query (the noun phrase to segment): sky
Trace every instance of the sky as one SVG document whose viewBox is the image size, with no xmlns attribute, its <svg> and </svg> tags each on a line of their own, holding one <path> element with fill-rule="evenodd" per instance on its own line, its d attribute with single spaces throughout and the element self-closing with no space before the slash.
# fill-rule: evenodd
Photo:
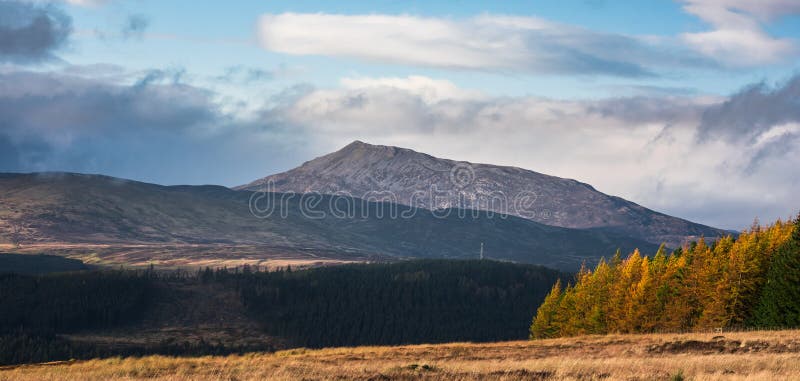
<svg viewBox="0 0 800 381">
<path fill-rule="evenodd" d="M 233 186 L 292 168 L 356 140 L 410 148 L 444 158 L 519 167 L 586 182 L 603 192 L 623 197 L 658 211 L 722 228 L 743 229 L 757 218 L 764 222 L 794 216 L 800 209 L 800 30 L 800 0 L 590 0 L 474 2 L 470 1 L 244 1 L 0 0 L 0 172 L 64 171 L 101 174 L 162 184 L 217 184 Z"/>
</svg>

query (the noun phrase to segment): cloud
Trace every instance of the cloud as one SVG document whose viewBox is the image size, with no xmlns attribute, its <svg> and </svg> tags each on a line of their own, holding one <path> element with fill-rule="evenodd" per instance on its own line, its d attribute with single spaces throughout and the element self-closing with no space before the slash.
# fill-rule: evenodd
<svg viewBox="0 0 800 381">
<path fill-rule="evenodd" d="M 754 19 L 763 22 L 767 22 L 794 14 L 800 13 L 800 3 L 794 0 L 680 0 L 687 5 L 685 9 L 689 10 L 701 17 L 718 26 L 734 25 L 738 23 L 747 23 Z"/>
<path fill-rule="evenodd" d="M 286 54 L 336 56 L 373 62 L 452 69 L 546 74 L 599 75 L 622 77 L 658 76 L 682 68 L 737 68 L 785 63 L 800 53 L 795 39 L 770 36 L 765 30 L 765 25 L 782 17 L 800 14 L 800 2 L 792 0 L 678 0 L 686 11 L 711 25 L 710 30 L 665 37 L 627 35 L 601 32 L 533 17 L 484 15 L 463 19 L 439 18 L 404 15 L 351 15 L 295 13 L 267 14 L 261 17 L 258 24 L 259 40 L 265 49 Z"/>
<path fill-rule="evenodd" d="M 688 44 L 703 54 L 713 57 L 732 66 L 753 66 L 783 62 L 799 53 L 794 39 L 772 37 L 764 31 L 763 25 L 778 18 L 800 13 L 800 2 L 789 0 L 682 0 L 685 11 L 698 17 L 712 26 L 713 30 L 705 32 L 686 33 L 681 36 Z"/>
<path fill-rule="evenodd" d="M 121 33 L 122 37 L 126 39 L 133 38 L 137 38 L 139 39 L 143 37 L 146 30 L 150 24 L 150 20 L 146 16 L 139 14 L 134 14 L 127 17 L 122 27 Z"/>
<path fill-rule="evenodd" d="M 168 184 L 181 183 L 219 183 L 232 185 L 252 180 L 252 166 L 273 170 L 284 169 L 308 153 L 297 140 L 303 139 L 278 125 L 270 125 L 262 120 L 242 119 L 224 112 L 214 93 L 182 82 L 180 71 L 152 71 L 137 75 L 106 66 L 70 67 L 62 71 L 46 73 L 26 71 L 0 72 L 0 171 L 71 171 L 97 173 Z"/>
<path fill-rule="evenodd" d="M 776 87 L 771 87 L 764 83 L 749 86 L 720 104 L 709 107 L 704 113 L 698 131 L 698 135 L 701 139 L 718 138 L 729 140 L 745 140 L 754 141 L 774 127 L 788 123 L 800 121 L 800 76 L 797 76 Z"/>
<path fill-rule="evenodd" d="M 375 62 L 468 70 L 557 74 L 603 75 L 625 77 L 641 77 L 657 75 L 649 68 L 654 67 L 663 69 L 688 66 L 708 66 L 713 64 L 692 52 L 658 39 L 597 32 L 573 26 L 555 23 L 540 18 L 486 15 L 461 20 L 400 15 L 349 15 L 284 13 L 263 15 L 258 24 L 259 40 L 265 49 L 293 55 L 322 55 L 346 57 Z"/>
<path fill-rule="evenodd" d="M 771 87 L 763 83 L 751 85 L 723 102 L 706 109 L 699 124 L 697 135 L 699 141 L 704 142 L 715 139 L 745 146 L 743 153 L 746 173 L 756 172 L 760 167 L 768 166 L 769 159 L 779 159 L 797 152 L 800 147 L 800 75 L 778 86 Z"/>
<path fill-rule="evenodd" d="M 36 62 L 52 59 L 55 51 L 64 45 L 72 30 L 71 19 L 59 9 L 51 5 L 43 5 L 17 1 L 0 1 L 0 62 Z"/>
</svg>

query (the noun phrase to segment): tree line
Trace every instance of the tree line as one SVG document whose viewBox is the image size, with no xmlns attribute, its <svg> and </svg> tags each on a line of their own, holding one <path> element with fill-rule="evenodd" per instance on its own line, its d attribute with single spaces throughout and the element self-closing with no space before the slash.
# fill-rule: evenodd
<svg viewBox="0 0 800 381">
<path fill-rule="evenodd" d="M 11 273 L 0 274 L 0 301 L 2 305 L 0 312 L 0 364 L 7 364 L 93 357 L 100 355 L 98 349 L 88 345 L 67 342 L 56 335 L 82 330 L 117 326 L 137 319 L 152 296 L 152 273 L 129 271 L 98 271 L 66 273 L 34 276 Z"/>
<path fill-rule="evenodd" d="M 290 346 L 310 347 L 424 343 L 452 341 L 494 341 L 526 338 L 529 319 L 555 281 L 567 278 L 564 274 L 544 267 L 492 261 L 421 260 L 379 264 L 357 264 L 299 270 L 288 268 L 267 272 L 255 267 L 204 269 L 195 272 L 145 270 L 89 271 L 38 275 L 0 274 L 0 365 L 6 364 L 142 354 L 199 355 L 238 353 L 250 350 L 270 350 L 271 342 L 259 349 L 238 347 L 234 344 L 221 342 L 193 344 L 169 342 L 149 344 L 145 346 L 101 347 L 64 338 L 63 334 L 93 332 L 101 329 L 134 327 L 148 316 L 159 316 L 159 293 L 170 287 L 185 290 L 200 286 L 235 290 L 244 307 L 241 313 L 260 324 L 266 334 L 280 338 Z"/>
<path fill-rule="evenodd" d="M 263 326 L 267 334 L 288 338 L 293 345 L 312 347 L 430 343 L 454 341 L 495 341 L 527 338 L 528 319 L 545 296 L 551 285 L 564 275 L 560 272 L 542 267 L 484 260 L 416 260 L 389 264 L 363 264 L 318 268 L 298 272 L 286 271 L 245 274 L 236 278 L 245 307 Z"/>
<path fill-rule="evenodd" d="M 796 220 L 780 221 L 766 227 L 755 224 L 736 238 L 728 236 L 709 244 L 703 239 L 667 254 L 663 246 L 652 257 L 643 255 L 637 250 L 623 259 L 619 252 L 609 261 L 603 260 L 592 270 L 583 268 L 570 283 L 556 282 L 535 315 L 530 328 L 531 339 L 591 334 L 705 330 L 752 327 L 767 328 L 800 326 L 800 215 Z"/>
</svg>

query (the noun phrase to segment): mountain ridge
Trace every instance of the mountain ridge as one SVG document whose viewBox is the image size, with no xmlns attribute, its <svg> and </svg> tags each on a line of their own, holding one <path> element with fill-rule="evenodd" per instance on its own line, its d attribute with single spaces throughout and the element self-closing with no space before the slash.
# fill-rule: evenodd
<svg viewBox="0 0 800 381">
<path fill-rule="evenodd" d="M 233 189 L 254 191 L 266 189 L 277 192 L 344 194 L 365 198 L 381 196 L 389 201 L 432 210 L 451 207 L 491 211 L 513 215 L 548 225 L 571 228 L 586 229 L 600 228 L 608 229 L 656 244 L 665 243 L 674 248 L 703 236 L 711 239 L 729 234 L 727 231 L 696 223 L 655 211 L 619 197 L 597 191 L 592 185 L 575 180 L 545 174 L 522 168 L 443 159 L 405 148 L 369 144 L 357 140 L 337 151 L 310 160 L 291 170 L 262 178 Z M 496 201 L 498 193 L 505 197 L 501 202 Z M 428 197 L 414 197 L 421 193 L 429 193 Z M 524 199 L 520 202 L 520 196 L 528 196 L 526 205 Z"/>
<path fill-rule="evenodd" d="M 554 227 L 513 216 L 501 217 L 484 212 L 460 209 L 440 210 L 437 214 L 428 210 L 384 202 L 363 200 L 341 196 L 321 196 L 319 204 L 308 204 L 301 194 L 238 191 L 218 186 L 164 186 L 102 176 L 60 173 L 43 175 L 33 174 L 0 175 L 0 241 L 7 240 L 12 231 L 9 224 L 20 225 L 27 236 L 25 243 L 127 244 L 133 243 L 219 245 L 257 245 L 308 252 L 338 253 L 340 257 L 356 256 L 362 258 L 374 255 L 386 258 L 478 258 L 480 244 L 485 244 L 486 256 L 495 259 L 535 264 L 573 271 L 584 262 L 593 263 L 603 256 L 610 257 L 618 247 L 626 252 L 637 248 L 654 253 L 656 245 L 611 231 L 587 230 Z M 277 208 L 275 213 L 257 216 L 253 211 L 253 198 L 272 196 Z M 333 216 L 330 205 L 353 205 L 352 214 L 342 217 Z M 218 255 L 231 256 L 221 247 Z"/>
</svg>

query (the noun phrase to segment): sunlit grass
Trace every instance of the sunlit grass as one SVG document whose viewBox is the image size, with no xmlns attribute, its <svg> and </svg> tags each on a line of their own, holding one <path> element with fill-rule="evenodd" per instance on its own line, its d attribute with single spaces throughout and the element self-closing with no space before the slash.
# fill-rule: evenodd
<svg viewBox="0 0 800 381">
<path fill-rule="evenodd" d="M 491 380 L 545 379 L 550 380 L 624 380 L 679 379 L 678 374 L 687 380 L 784 380 L 800 379 L 800 331 L 783 331 L 724 333 L 722 339 L 713 334 L 670 334 L 587 336 L 561 339 L 480 344 L 463 343 L 385 347 L 334 348 L 317 350 L 301 348 L 277 352 L 226 356 L 188 357 L 150 356 L 138 358 L 115 358 L 9 367 L 0 370 L 0 380 L 214 380 L 384 379 Z M 726 341 L 742 343 L 723 353 L 699 348 L 681 352 L 653 353 L 652 349 L 662 344 L 687 342 L 692 340 L 702 342 Z M 750 349 L 750 343 L 759 343 L 759 349 Z"/>
</svg>

